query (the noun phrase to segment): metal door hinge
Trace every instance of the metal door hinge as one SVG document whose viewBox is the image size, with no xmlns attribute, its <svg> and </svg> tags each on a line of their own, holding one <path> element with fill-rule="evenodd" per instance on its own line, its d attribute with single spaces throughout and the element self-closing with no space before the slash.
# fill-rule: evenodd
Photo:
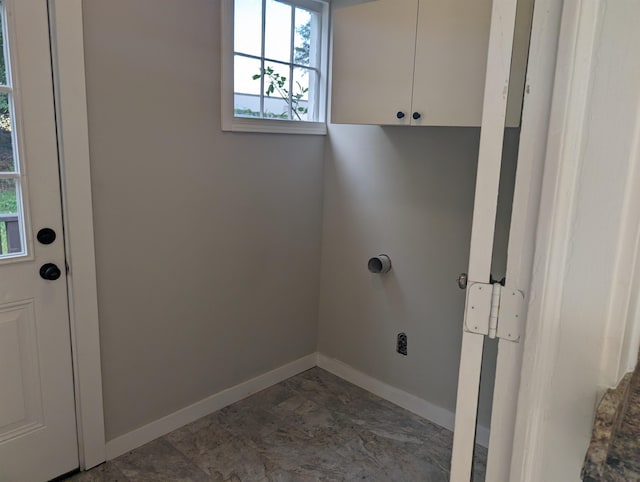
<svg viewBox="0 0 640 482">
<path fill-rule="evenodd" d="M 497 337 L 511 341 L 519 342 L 524 324 L 526 307 L 525 304 L 525 296 L 523 291 L 506 286 L 502 288 L 501 292 L 499 313 L 498 317 L 499 321 L 497 329 Z"/>
<path fill-rule="evenodd" d="M 491 283 L 469 282 L 467 292 L 467 299 L 465 311 L 464 331 L 486 335 L 490 338 L 499 338 L 516 342 L 520 341 L 521 329 L 524 318 L 524 294 L 521 290 L 513 289 L 509 286 L 503 287 L 499 282 Z"/>
</svg>

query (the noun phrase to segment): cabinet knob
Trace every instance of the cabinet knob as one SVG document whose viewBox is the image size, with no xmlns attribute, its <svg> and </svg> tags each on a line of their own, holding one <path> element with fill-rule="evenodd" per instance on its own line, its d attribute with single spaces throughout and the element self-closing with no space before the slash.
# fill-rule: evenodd
<svg viewBox="0 0 640 482">
<path fill-rule="evenodd" d="M 401 111 L 398 111 L 396 115 L 397 118 L 399 119 L 403 119 L 405 117 L 405 113 Z"/>
<path fill-rule="evenodd" d="M 421 118 L 421 114 L 417 112 L 414 112 L 412 116 L 414 120 L 417 120 Z"/>
</svg>

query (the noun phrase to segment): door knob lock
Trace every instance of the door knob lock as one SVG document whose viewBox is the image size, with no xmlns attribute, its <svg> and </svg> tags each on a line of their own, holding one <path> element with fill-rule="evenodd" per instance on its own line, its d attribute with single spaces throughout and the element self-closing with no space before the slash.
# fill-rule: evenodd
<svg viewBox="0 0 640 482">
<path fill-rule="evenodd" d="M 41 277 L 46 280 L 55 280 L 59 279 L 61 275 L 61 271 L 55 264 L 51 263 L 47 263 L 42 265 L 39 272 Z"/>
<path fill-rule="evenodd" d="M 463 290 L 467 288 L 468 277 L 467 273 L 461 273 L 457 279 L 457 283 L 459 288 Z"/>
</svg>

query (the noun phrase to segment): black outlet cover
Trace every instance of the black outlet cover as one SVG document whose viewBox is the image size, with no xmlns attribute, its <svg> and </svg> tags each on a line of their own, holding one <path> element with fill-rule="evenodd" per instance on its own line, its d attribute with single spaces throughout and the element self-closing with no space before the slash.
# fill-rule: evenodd
<svg viewBox="0 0 640 482">
<path fill-rule="evenodd" d="M 397 336 L 397 352 L 401 354 L 402 355 L 407 356 L 407 337 L 406 333 L 399 333 Z"/>
</svg>

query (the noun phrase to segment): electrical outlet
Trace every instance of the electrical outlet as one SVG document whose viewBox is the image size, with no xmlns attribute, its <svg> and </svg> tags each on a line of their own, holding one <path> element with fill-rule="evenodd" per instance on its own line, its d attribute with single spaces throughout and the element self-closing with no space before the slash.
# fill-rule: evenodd
<svg viewBox="0 0 640 482">
<path fill-rule="evenodd" d="M 398 353 L 402 355 L 407 356 L 407 337 L 406 333 L 399 333 L 397 336 L 397 347 L 396 349 Z"/>
</svg>

